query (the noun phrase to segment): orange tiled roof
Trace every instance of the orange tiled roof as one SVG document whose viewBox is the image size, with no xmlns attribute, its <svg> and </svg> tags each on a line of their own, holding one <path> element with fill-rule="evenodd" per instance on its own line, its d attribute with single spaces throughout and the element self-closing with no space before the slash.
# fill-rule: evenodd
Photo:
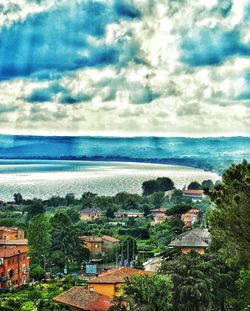
<svg viewBox="0 0 250 311">
<path fill-rule="evenodd" d="M 205 192 L 202 190 L 183 190 L 183 193 L 186 194 L 188 194 L 201 195 Z"/>
<path fill-rule="evenodd" d="M 98 276 L 91 279 L 89 281 L 90 285 L 92 283 L 112 283 L 110 284 L 117 283 L 123 283 L 126 276 L 127 277 L 131 275 L 138 274 L 146 275 L 151 274 L 153 274 L 151 272 L 147 272 L 143 270 L 135 269 L 127 267 L 121 267 L 121 268 L 109 270 L 109 271 L 99 274 Z"/>
<path fill-rule="evenodd" d="M 119 240 L 111 236 L 103 235 L 102 238 L 104 240 L 106 240 L 110 242 L 115 243 L 119 242 Z"/>
<path fill-rule="evenodd" d="M 83 287 L 72 287 L 72 288 L 65 292 L 53 298 L 53 301 L 77 308 L 81 310 L 96 311 L 107 311 L 111 305 L 111 298 L 107 296 L 98 294 L 93 292 L 89 292 Z"/>
<path fill-rule="evenodd" d="M 88 310 L 95 311 L 104 311 L 109 310 L 109 309 L 111 305 L 111 298 L 104 295 L 99 295 L 99 297 L 97 299 L 86 306 Z"/>
<path fill-rule="evenodd" d="M 81 240 L 85 242 L 103 242 L 102 238 L 101 237 L 89 236 L 84 236 L 80 237 Z"/>
</svg>

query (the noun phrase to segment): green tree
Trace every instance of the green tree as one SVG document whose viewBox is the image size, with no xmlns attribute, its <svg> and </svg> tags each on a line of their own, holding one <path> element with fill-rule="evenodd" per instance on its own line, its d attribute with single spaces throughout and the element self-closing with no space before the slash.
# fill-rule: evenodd
<svg viewBox="0 0 250 311">
<path fill-rule="evenodd" d="M 111 207 L 109 207 L 106 212 L 106 217 L 109 218 L 114 218 L 114 214 L 115 210 Z"/>
<path fill-rule="evenodd" d="M 162 203 L 163 204 L 165 197 L 165 196 L 164 192 L 155 192 L 157 193 L 153 193 L 150 198 L 154 207 L 158 208 L 161 207 Z"/>
<path fill-rule="evenodd" d="M 67 195 L 66 193 L 65 200 L 67 201 L 67 205 L 71 205 L 75 203 L 76 199 L 74 193 L 68 193 Z"/>
<path fill-rule="evenodd" d="M 134 275 L 125 279 L 124 293 L 125 299 L 128 303 L 130 307 L 130 310 L 159 311 L 168 311 L 172 310 L 172 289 L 173 285 L 170 277 L 165 275 L 159 275 L 156 274 L 152 275 Z"/>
<path fill-rule="evenodd" d="M 144 214 L 145 217 L 149 215 L 150 213 L 150 208 L 149 204 L 145 203 L 144 205 L 143 203 L 143 207 L 142 205 Z"/>
<path fill-rule="evenodd" d="M 209 310 L 214 307 L 218 310 L 225 311 L 225 302 L 233 296 L 235 292 L 234 279 L 234 273 L 232 273 L 222 258 L 215 254 L 209 254 L 201 255 L 195 252 L 192 252 L 188 254 L 174 255 L 173 259 L 171 259 L 162 264 L 161 272 L 171 274 L 174 286 L 173 289 L 173 309 L 183 311 L 204 311 Z"/>
<path fill-rule="evenodd" d="M 14 200 L 16 204 L 21 204 L 23 201 L 22 195 L 19 193 L 15 193 L 14 196 Z"/>
<path fill-rule="evenodd" d="M 240 272 L 240 276 L 238 280 L 236 282 L 237 287 L 239 291 L 239 296 L 237 301 L 238 309 L 241 310 L 249 310 L 250 302 L 250 265 L 246 268 L 242 268 Z"/>
<path fill-rule="evenodd" d="M 56 270 L 61 271 L 62 271 L 65 265 L 66 261 L 66 260 L 65 256 L 63 252 L 59 250 L 52 252 L 52 253 L 50 257 L 50 261 L 53 266 L 56 267 Z"/>
<path fill-rule="evenodd" d="M 94 200 L 97 196 L 97 194 L 90 192 L 84 192 L 81 198 L 82 206 L 83 209 L 87 208 L 91 208 L 94 207 Z"/>
<path fill-rule="evenodd" d="M 174 183 L 170 178 L 166 177 L 160 177 L 156 179 L 156 181 L 158 185 L 158 191 L 163 192 L 170 191 L 168 190 L 173 190 L 174 188 Z"/>
<path fill-rule="evenodd" d="M 33 265 L 30 273 L 30 277 L 36 279 L 34 280 L 40 281 L 44 278 L 45 272 L 40 265 L 35 265 L 34 267 Z"/>
<path fill-rule="evenodd" d="M 243 163 L 231 167 L 223 174 L 222 181 L 209 195 L 215 207 L 210 214 L 209 220 L 211 227 L 212 238 L 223 242 L 220 249 L 224 253 L 226 257 L 247 266 L 250 264 L 250 183 L 250 164 L 243 160 Z"/>
<path fill-rule="evenodd" d="M 79 263 L 89 258 L 89 250 L 83 246 L 83 244 L 78 234 L 76 227 L 74 227 L 68 215 L 64 212 L 57 212 L 51 220 L 52 228 L 52 251 L 61 251 L 64 255 L 67 262 L 75 261 Z"/>
<path fill-rule="evenodd" d="M 193 208 L 192 205 L 186 204 L 179 204 L 177 205 L 176 205 L 166 211 L 166 214 L 169 215 L 180 215 L 187 212 L 188 211 Z"/>
<path fill-rule="evenodd" d="M 202 185 L 203 190 L 204 189 L 213 190 L 214 186 L 214 184 L 212 180 L 204 180 L 201 185 Z"/>
<path fill-rule="evenodd" d="M 78 211 L 74 208 L 72 207 L 68 209 L 67 208 L 66 212 L 70 219 L 72 223 L 78 223 L 76 222 L 80 221 L 80 216 L 79 211 Z"/>
<path fill-rule="evenodd" d="M 27 212 L 27 215 L 28 219 L 32 219 L 33 217 L 44 213 L 45 212 L 45 208 L 43 204 L 42 200 L 38 199 L 34 199 L 31 204 L 26 208 Z"/>
<path fill-rule="evenodd" d="M 48 257 L 50 252 L 51 247 L 51 243 L 50 226 L 47 216 L 43 214 L 33 217 L 29 225 L 28 232 L 29 253 L 31 258 L 31 260 L 32 264 L 36 264 L 39 265 L 43 259 L 42 256 Z"/>
<path fill-rule="evenodd" d="M 143 181 L 142 188 L 143 192 L 143 196 L 145 196 L 153 194 L 154 192 L 158 192 L 159 188 L 158 189 L 158 184 L 156 180 L 149 180 L 144 182 Z"/>
<path fill-rule="evenodd" d="M 192 190 L 202 190 L 203 189 L 202 185 L 198 182 L 196 181 L 194 181 L 189 184 L 187 189 Z"/>
</svg>

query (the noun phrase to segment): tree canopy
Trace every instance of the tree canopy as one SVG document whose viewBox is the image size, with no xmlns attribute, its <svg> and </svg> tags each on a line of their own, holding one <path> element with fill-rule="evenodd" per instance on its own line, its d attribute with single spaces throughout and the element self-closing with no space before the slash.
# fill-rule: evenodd
<svg viewBox="0 0 250 311">
<path fill-rule="evenodd" d="M 130 310 L 134 310 L 157 311 L 168 311 L 172 310 L 172 282 L 170 276 L 164 275 L 159 275 L 156 274 L 152 275 L 134 275 L 125 279 L 125 286 L 124 288 L 125 298 L 130 306 Z"/>
<path fill-rule="evenodd" d="M 250 262 L 250 219 L 249 215 L 250 209 L 250 164 L 245 161 L 242 164 L 234 165 L 225 172 L 222 179 L 222 182 L 216 186 L 214 190 L 209 194 L 211 199 L 215 206 L 210 215 L 209 222 L 210 222 L 212 235 L 214 239 L 223 240 L 221 244 L 221 250 L 227 257 L 247 266 Z"/>
</svg>

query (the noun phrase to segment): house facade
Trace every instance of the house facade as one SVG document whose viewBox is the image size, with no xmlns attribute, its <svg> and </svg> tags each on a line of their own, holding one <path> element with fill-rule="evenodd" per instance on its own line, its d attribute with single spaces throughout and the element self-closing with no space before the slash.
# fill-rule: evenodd
<svg viewBox="0 0 250 311">
<path fill-rule="evenodd" d="M 24 231 L 16 228 L 11 228 L 1 227 L 0 230 L 0 288 L 15 287 L 22 285 L 27 283 L 29 276 L 30 269 L 29 268 L 28 245 L 28 241 L 24 237 Z"/>
<path fill-rule="evenodd" d="M 184 197 L 188 197 L 192 199 L 194 201 L 198 201 L 203 199 L 204 195 L 204 191 L 202 190 L 183 190 L 182 192 Z"/>
<path fill-rule="evenodd" d="M 210 241 L 210 234 L 208 230 L 209 229 L 194 228 L 196 229 L 190 230 L 189 230 L 181 234 L 168 245 L 171 248 L 176 248 L 180 249 L 182 253 L 188 253 L 191 251 L 195 251 L 200 254 L 204 254 L 209 245 Z"/>
<path fill-rule="evenodd" d="M 191 227 L 196 221 L 197 223 L 197 221 L 199 217 L 200 210 L 196 209 L 191 209 L 185 213 L 184 212 L 181 216 L 182 221 L 183 221 L 185 226 L 187 227 Z"/>
<path fill-rule="evenodd" d="M 119 219 L 124 218 L 142 218 L 144 217 L 144 213 L 143 212 L 135 211 L 121 211 L 119 212 L 115 212 L 114 214 L 115 218 Z"/>
<path fill-rule="evenodd" d="M 102 273 L 95 277 L 89 280 L 87 289 L 78 288 L 78 294 L 74 295 L 77 290 L 76 288 L 72 288 L 68 291 L 52 299 L 59 303 L 68 305 L 73 311 L 79 310 L 98 311 L 108 311 L 108 310 L 112 304 L 112 299 L 116 297 L 120 297 L 123 293 L 123 287 L 125 283 L 125 278 L 132 275 L 151 275 L 153 272 L 147 272 L 142 270 L 134 269 L 126 267 L 121 267 L 121 268 L 109 270 L 109 271 Z M 91 296 L 93 300 L 92 303 L 89 303 Z M 81 298 L 79 300 L 76 296 Z"/>
<path fill-rule="evenodd" d="M 119 240 L 115 238 L 110 236 L 105 235 L 100 237 L 90 236 L 82 236 L 81 239 L 83 242 L 85 247 L 89 249 L 91 253 L 92 256 L 105 255 L 108 251 L 112 249 L 117 245 L 119 244 Z"/>
<path fill-rule="evenodd" d="M 80 211 L 80 219 L 84 221 L 94 221 L 96 219 L 100 218 L 102 215 L 101 210 L 97 208 L 87 208 Z"/>
</svg>

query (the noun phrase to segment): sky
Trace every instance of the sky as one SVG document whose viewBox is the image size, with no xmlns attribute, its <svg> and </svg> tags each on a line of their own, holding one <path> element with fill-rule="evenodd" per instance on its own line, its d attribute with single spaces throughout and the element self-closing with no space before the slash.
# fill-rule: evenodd
<svg viewBox="0 0 250 311">
<path fill-rule="evenodd" d="M 120 136 L 250 136 L 250 0 L 91 0 L 3 0 L 0 5 L 0 133 L 44 135 L 87 135 Z"/>
</svg>

